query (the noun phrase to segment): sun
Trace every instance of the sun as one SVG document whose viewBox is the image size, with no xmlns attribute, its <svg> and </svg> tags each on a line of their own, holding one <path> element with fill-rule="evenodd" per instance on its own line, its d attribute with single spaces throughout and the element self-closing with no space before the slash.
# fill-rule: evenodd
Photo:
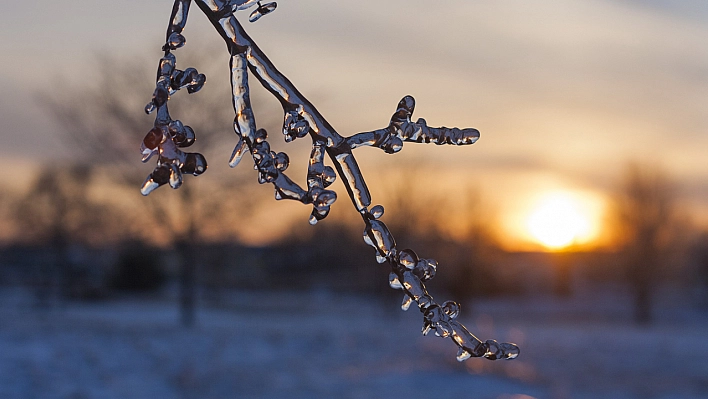
<svg viewBox="0 0 708 399">
<path fill-rule="evenodd" d="M 560 250 L 574 244 L 585 242 L 593 233 L 592 217 L 581 201 L 570 194 L 561 192 L 545 194 L 537 202 L 526 220 L 526 225 L 528 232 L 534 240 L 551 250 Z"/>
</svg>

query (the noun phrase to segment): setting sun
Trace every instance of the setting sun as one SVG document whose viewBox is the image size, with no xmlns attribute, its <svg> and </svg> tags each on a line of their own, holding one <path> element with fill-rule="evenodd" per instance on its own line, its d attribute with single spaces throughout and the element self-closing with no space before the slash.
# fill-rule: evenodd
<svg viewBox="0 0 708 399">
<path fill-rule="evenodd" d="M 595 232 L 595 215 L 583 204 L 582 200 L 567 193 L 558 192 L 547 194 L 539 198 L 526 219 L 526 227 L 528 232 L 533 240 L 552 250 L 558 250 L 574 244 L 584 243 L 592 239 Z"/>
</svg>

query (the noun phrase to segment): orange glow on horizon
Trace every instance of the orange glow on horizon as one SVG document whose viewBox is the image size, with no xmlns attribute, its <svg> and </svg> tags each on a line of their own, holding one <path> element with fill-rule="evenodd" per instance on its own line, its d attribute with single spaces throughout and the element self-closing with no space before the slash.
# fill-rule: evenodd
<svg viewBox="0 0 708 399">
<path fill-rule="evenodd" d="M 595 194 L 579 191 L 569 191 L 547 191 L 534 196 L 525 203 L 520 203 L 515 211 L 509 212 L 505 225 L 506 234 L 510 239 L 506 247 L 515 250 L 536 250 L 540 249 L 553 252 L 574 249 L 595 247 L 602 244 L 602 233 L 605 228 L 604 224 L 605 202 Z"/>
<path fill-rule="evenodd" d="M 582 209 L 577 200 L 563 193 L 552 193 L 544 196 L 537 204 L 526 220 L 526 228 L 534 240 L 551 250 L 560 250 L 580 241 L 586 241 L 591 234 L 592 224 L 590 215 Z"/>
</svg>

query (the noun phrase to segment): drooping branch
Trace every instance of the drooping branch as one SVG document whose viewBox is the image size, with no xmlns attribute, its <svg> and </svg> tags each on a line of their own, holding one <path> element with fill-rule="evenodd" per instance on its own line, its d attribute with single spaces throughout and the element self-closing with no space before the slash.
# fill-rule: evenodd
<svg viewBox="0 0 708 399">
<path fill-rule="evenodd" d="M 450 337 L 458 347 L 457 359 L 461 361 L 471 357 L 485 357 L 489 359 L 513 359 L 519 354 L 517 345 L 490 340 L 483 342 L 470 333 L 457 319 L 460 305 L 449 300 L 439 305 L 428 292 L 424 283 L 434 277 L 438 263 L 432 259 L 420 259 L 412 249 L 397 249 L 394 237 L 381 219 L 385 209 L 378 204 L 370 209 L 371 197 L 352 150 L 365 145 L 378 147 L 388 153 L 400 152 L 404 142 L 467 145 L 477 141 L 479 133 L 476 129 L 430 128 L 422 118 L 412 123 L 411 118 L 415 104 L 413 97 L 404 96 L 386 128 L 345 137 L 339 135 L 318 111 L 270 61 L 244 30 L 233 13 L 258 3 L 249 20 L 254 21 L 275 9 L 275 3 L 262 4 L 254 0 L 194 0 L 225 41 L 231 56 L 232 100 L 235 113 L 234 127 L 238 140 L 229 163 L 234 168 L 247 150 L 251 152 L 260 183 L 273 183 L 277 199 L 290 199 L 313 205 L 310 224 L 326 217 L 337 195 L 327 188 L 339 174 L 352 202 L 363 218 L 365 243 L 375 248 L 377 262 L 388 262 L 391 268 L 389 283 L 392 288 L 404 290 L 402 309 L 407 310 L 414 301 L 423 315 L 423 335 L 433 331 L 440 337 Z M 155 93 L 146 111 L 158 110 L 155 125 L 144 141 L 142 150 L 144 162 L 154 154 L 159 154 L 158 165 L 142 188 L 145 195 L 168 181 L 173 188 L 181 186 L 181 172 L 199 174 L 206 170 L 206 162 L 201 154 L 182 153 L 177 147 L 185 147 L 195 142 L 192 129 L 170 118 L 166 104 L 171 94 L 184 87 L 191 93 L 199 90 L 206 79 L 192 68 L 182 71 L 175 69 L 176 60 L 170 51 L 182 46 L 186 42 L 181 33 L 185 26 L 191 0 L 175 0 L 162 60 L 159 67 Z M 257 128 L 249 97 L 248 71 L 283 105 L 284 119 L 283 133 L 287 142 L 310 135 L 313 144 L 307 171 L 307 191 L 283 174 L 290 164 L 288 154 L 271 152 L 265 130 Z M 332 159 L 337 172 L 324 164 L 325 153 Z"/>
</svg>

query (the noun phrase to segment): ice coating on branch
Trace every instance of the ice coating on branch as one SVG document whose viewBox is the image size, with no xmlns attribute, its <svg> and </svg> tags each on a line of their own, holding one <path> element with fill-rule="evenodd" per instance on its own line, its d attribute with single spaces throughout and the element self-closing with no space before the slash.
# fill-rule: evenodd
<svg viewBox="0 0 708 399">
<path fill-rule="evenodd" d="M 425 336 L 432 331 L 439 337 L 450 338 L 458 347 L 457 360 L 462 361 L 472 357 L 484 357 L 491 360 L 502 359 L 512 359 L 518 356 L 520 350 L 515 344 L 507 343 L 498 343 L 492 340 L 482 342 L 468 331 L 464 326 L 456 320 L 460 313 L 460 305 L 453 301 L 447 301 L 440 305 L 436 302 L 427 290 L 424 283 L 434 278 L 439 264 L 433 259 L 422 259 L 411 249 L 397 250 L 392 236 L 383 222 L 378 220 L 384 213 L 383 207 L 377 205 L 363 215 L 366 226 L 364 234 L 364 239 L 367 244 L 375 248 L 377 259 L 381 263 L 388 261 L 392 269 L 389 275 L 389 285 L 394 289 L 403 290 L 404 296 L 401 305 L 402 310 L 408 310 L 414 302 L 423 314 L 423 323 L 422 332 Z"/>
<path fill-rule="evenodd" d="M 371 196 L 353 153 L 354 149 L 363 146 L 375 146 L 391 154 L 399 152 L 405 142 L 463 145 L 473 144 L 479 137 L 479 132 L 472 128 L 429 127 L 424 119 L 411 120 L 416 101 L 410 96 L 402 97 L 386 128 L 345 137 L 338 134 L 317 110 L 271 62 L 248 35 L 233 14 L 256 5 L 248 20 L 254 22 L 277 9 L 276 3 L 262 3 L 256 0 L 193 0 L 223 38 L 229 50 L 231 73 L 232 99 L 235 114 L 234 125 L 237 141 L 229 161 L 230 167 L 236 167 L 250 151 L 259 184 L 272 183 L 277 200 L 289 199 L 312 205 L 309 221 L 313 225 L 326 217 L 337 198 L 336 193 L 328 188 L 339 175 L 354 206 L 364 221 L 364 241 L 375 249 L 376 261 L 390 265 L 389 286 L 403 292 L 402 310 L 408 310 L 414 303 L 423 315 L 422 333 L 451 339 L 458 348 L 457 358 L 460 362 L 471 357 L 484 357 L 490 359 L 513 359 L 519 355 L 517 345 L 489 340 L 483 342 L 473 335 L 457 319 L 460 313 L 460 305 L 452 300 L 439 305 L 428 292 L 425 283 L 435 277 L 439 266 L 435 260 L 421 258 L 411 249 L 398 250 L 393 236 L 383 221 L 384 209 L 381 205 L 371 206 Z M 185 87 L 189 93 L 199 92 L 207 78 L 192 67 L 182 71 L 176 68 L 176 59 L 171 51 L 184 47 L 187 39 L 182 35 L 192 0 L 175 0 L 163 50 L 165 54 L 160 61 L 153 98 L 144 109 L 148 114 L 157 111 L 154 125 L 144 138 L 140 149 L 143 162 L 158 154 L 157 166 L 146 180 L 141 190 L 145 196 L 165 183 L 176 189 L 182 185 L 184 174 L 200 175 L 208 167 L 202 154 L 181 152 L 180 148 L 191 146 L 196 140 L 194 130 L 180 121 L 171 119 L 166 105 L 173 94 Z M 310 135 L 312 146 L 307 168 L 305 189 L 284 174 L 290 165 L 290 157 L 285 153 L 272 151 L 266 131 L 257 127 L 250 101 L 248 76 L 252 73 L 261 85 L 281 102 L 284 114 L 282 132 L 287 143 Z M 327 156 L 335 168 L 324 164 Z"/>
<path fill-rule="evenodd" d="M 437 128 L 429 127 L 424 119 L 420 118 L 414 123 L 410 120 L 415 107 L 415 101 L 412 96 L 405 96 L 399 103 L 397 108 L 391 118 L 389 125 L 385 128 L 369 132 L 359 133 L 347 138 L 347 142 L 352 149 L 366 145 L 380 148 L 388 153 L 396 153 L 402 149 L 404 141 L 408 142 L 461 145 L 467 145 L 475 143 L 479 138 L 479 130 L 472 128 L 461 129 L 443 127 Z"/>
<path fill-rule="evenodd" d="M 257 9 L 250 14 L 249 18 L 249 22 L 255 22 L 263 16 L 275 11 L 277 4 L 274 2 L 268 3 L 261 5 L 259 0 Z"/>
<path fill-rule="evenodd" d="M 155 155 L 158 155 L 157 166 L 145 181 L 141 189 L 142 195 L 147 195 L 157 188 L 168 183 L 173 188 L 179 188 L 183 182 L 183 174 L 199 175 L 205 172 L 207 168 L 207 162 L 203 155 L 196 153 L 183 153 L 179 148 L 188 147 L 195 143 L 196 137 L 193 129 L 180 121 L 171 119 L 168 109 L 167 103 L 171 96 L 180 89 L 186 88 L 189 93 L 195 93 L 199 91 L 206 81 L 206 77 L 193 68 L 188 68 L 183 71 L 176 68 L 176 58 L 167 50 L 165 55 L 160 61 L 157 72 L 156 87 L 151 101 L 146 105 L 145 110 L 148 114 L 157 111 L 154 126 L 144 138 L 140 148 L 143 162 L 146 162 Z M 175 37 L 174 33 L 169 37 Z"/>
</svg>

